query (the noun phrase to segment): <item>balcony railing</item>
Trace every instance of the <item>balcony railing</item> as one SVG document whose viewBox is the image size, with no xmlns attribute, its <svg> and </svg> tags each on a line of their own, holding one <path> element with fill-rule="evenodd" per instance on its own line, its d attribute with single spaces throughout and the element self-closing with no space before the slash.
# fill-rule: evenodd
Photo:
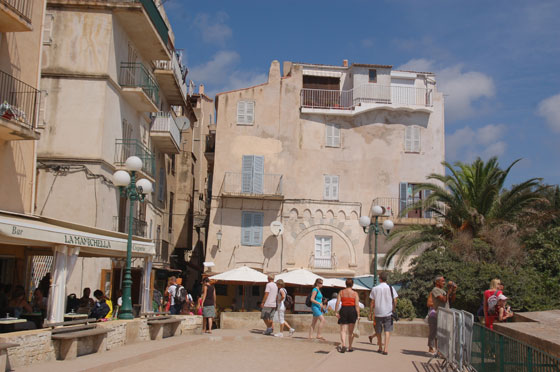
<svg viewBox="0 0 560 372">
<path fill-rule="evenodd" d="M 312 261 L 314 270 L 315 269 L 333 269 L 337 266 L 336 265 L 334 257 L 322 258 L 312 256 Z"/>
<path fill-rule="evenodd" d="M 133 217 L 132 220 L 132 235 L 140 237 L 146 237 L 147 225 L 146 221 L 141 220 Z M 113 219 L 114 230 L 120 232 L 124 233 L 128 233 L 129 229 L 129 220 L 127 216 L 124 221 L 120 221 L 118 216 L 114 216 Z"/>
<path fill-rule="evenodd" d="M 282 190 L 282 175 L 274 174 L 264 174 L 253 177 L 245 175 L 240 172 L 226 172 L 224 178 L 220 194 L 236 195 L 241 196 L 257 196 L 261 195 L 266 196 L 275 196 L 279 197 L 283 195 Z"/>
<path fill-rule="evenodd" d="M 410 197 L 405 199 L 386 197 L 381 197 L 373 200 L 373 205 L 378 205 L 385 208 L 385 212 L 384 216 L 395 218 L 433 218 L 440 217 L 432 211 L 420 208 L 421 209 L 409 209 L 422 200 L 422 199 Z M 441 209 L 445 208 L 442 204 Z"/>
<path fill-rule="evenodd" d="M 345 91 L 317 89 L 301 89 L 301 107 L 310 108 L 352 110 L 358 105 L 371 103 L 376 104 L 405 105 L 403 106 L 432 106 L 432 89 L 395 86 L 386 86 L 375 84 L 365 84 L 353 89 Z"/>
<path fill-rule="evenodd" d="M 184 68 L 179 60 L 179 56 L 177 52 L 174 52 L 170 61 L 163 60 L 159 60 L 153 61 L 154 67 L 155 69 L 171 71 L 173 72 L 174 76 L 184 98 L 187 96 L 187 87 L 183 77 L 184 72 Z"/>
<path fill-rule="evenodd" d="M 159 88 L 154 77 L 149 72 L 147 68 L 141 63 L 121 62 L 119 79 L 119 83 L 122 87 L 141 88 L 156 106 L 159 106 L 160 101 Z"/>
<path fill-rule="evenodd" d="M 141 141 L 134 139 L 116 139 L 115 160 L 115 165 L 122 166 L 124 165 L 127 158 L 131 156 L 138 156 L 143 162 L 142 172 L 152 177 L 155 175 L 155 158 L 153 154 Z"/>
<path fill-rule="evenodd" d="M 16 13 L 22 18 L 29 23 L 31 23 L 31 20 L 33 0 L 0 0 L 1 4 L 9 8 Z"/>
<path fill-rule="evenodd" d="M 0 70 L 0 117 L 9 120 L 14 121 L 30 129 L 35 129 L 36 125 L 36 114 L 38 109 L 40 98 L 40 92 L 33 87 Z"/>
<path fill-rule="evenodd" d="M 154 117 L 150 131 L 153 132 L 162 132 L 169 133 L 175 142 L 176 145 L 179 146 L 181 142 L 181 133 L 179 128 L 173 116 L 170 112 L 157 112 Z"/>
</svg>

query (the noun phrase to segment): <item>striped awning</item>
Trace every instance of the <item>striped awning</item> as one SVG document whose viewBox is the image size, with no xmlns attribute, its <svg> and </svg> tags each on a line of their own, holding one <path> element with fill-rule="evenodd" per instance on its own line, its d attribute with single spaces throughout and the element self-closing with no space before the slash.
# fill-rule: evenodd
<svg viewBox="0 0 560 372">
<path fill-rule="evenodd" d="M 331 77 L 335 77 L 339 78 L 342 76 L 342 72 L 338 71 L 318 70 L 314 70 L 304 69 L 303 71 L 303 75 L 314 76 Z"/>
</svg>

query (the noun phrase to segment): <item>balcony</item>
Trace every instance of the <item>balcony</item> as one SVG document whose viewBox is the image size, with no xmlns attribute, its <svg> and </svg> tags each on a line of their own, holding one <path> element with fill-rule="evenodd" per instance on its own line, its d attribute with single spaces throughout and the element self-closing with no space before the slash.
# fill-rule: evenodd
<svg viewBox="0 0 560 372">
<path fill-rule="evenodd" d="M 132 235 L 139 237 L 146 237 L 147 225 L 146 221 L 141 220 L 137 218 L 133 217 L 132 220 Z M 113 216 L 113 227 L 114 231 L 117 231 L 123 233 L 128 233 L 129 229 L 129 220 L 127 216 L 123 219 L 119 219 L 119 216 Z"/>
<path fill-rule="evenodd" d="M 148 71 L 142 63 L 136 63 L 122 62 L 120 68 L 119 83 L 122 88 L 122 93 L 126 100 L 135 108 L 139 111 L 146 112 L 157 112 L 160 104 L 159 87 L 156 82 L 154 77 Z"/>
<path fill-rule="evenodd" d="M 186 75 L 186 69 L 182 65 L 180 61 L 180 56 L 176 51 L 172 56 L 171 60 L 157 60 L 153 61 L 155 76 L 160 86 L 166 97 L 169 104 L 180 106 L 185 104 L 187 95 L 187 88 L 183 76 Z"/>
<path fill-rule="evenodd" d="M 171 58 L 169 43 L 169 30 L 165 22 L 153 0 L 48 0 L 49 5 L 58 6 L 70 5 L 73 7 L 83 6 L 90 10 L 95 8 L 112 11 L 141 55 L 148 60 L 167 60 Z"/>
<path fill-rule="evenodd" d="M 141 141 L 133 139 L 116 139 L 115 158 L 114 164 L 119 167 L 124 167 L 126 159 L 131 156 L 137 156 L 142 160 L 143 166 L 141 171 L 144 175 L 153 179 L 155 172 L 155 158 L 153 154 Z"/>
<path fill-rule="evenodd" d="M 40 137 L 36 130 L 37 111 L 39 106 L 40 97 L 40 93 L 37 89 L 0 70 L 0 139 L 8 141 L 13 140 L 36 140 Z"/>
<path fill-rule="evenodd" d="M 220 195 L 224 196 L 263 199 L 283 199 L 282 184 L 283 175 L 273 174 L 263 174 L 253 179 L 240 172 L 225 172 L 224 179 L 220 191 Z"/>
<path fill-rule="evenodd" d="M 162 153 L 175 154 L 180 153 L 181 133 L 173 115 L 168 112 L 158 112 L 153 118 L 150 131 L 150 135 L 152 142 Z"/>
<path fill-rule="evenodd" d="M 419 209 L 407 210 L 411 207 L 418 203 L 422 199 L 416 198 L 411 198 L 403 199 L 387 197 L 381 197 L 373 200 L 372 206 L 378 205 L 384 208 L 384 212 L 383 217 L 387 217 L 391 219 L 396 223 L 405 224 L 433 224 L 437 223 L 437 216 L 432 212 L 421 208 Z"/>
<path fill-rule="evenodd" d="M 211 133 L 207 135 L 206 136 L 205 150 L 204 154 L 206 158 L 210 162 L 214 160 L 215 150 L 215 133 Z"/>
<path fill-rule="evenodd" d="M 317 113 L 344 116 L 351 116 L 376 109 L 413 111 L 431 113 L 433 104 L 433 90 L 426 88 L 419 88 L 396 86 L 386 86 L 375 84 L 365 84 L 353 89 L 345 91 L 318 89 L 302 89 L 300 94 L 301 102 L 301 113 Z"/>
<path fill-rule="evenodd" d="M 18 32 L 33 31 L 31 19 L 33 7 L 33 0 L 0 0 L 0 32 Z"/>
<path fill-rule="evenodd" d="M 165 267 L 168 267 L 170 262 L 169 261 L 169 244 L 168 242 L 161 239 L 155 241 L 156 249 L 156 254 L 153 260 L 154 265 Z"/>
</svg>

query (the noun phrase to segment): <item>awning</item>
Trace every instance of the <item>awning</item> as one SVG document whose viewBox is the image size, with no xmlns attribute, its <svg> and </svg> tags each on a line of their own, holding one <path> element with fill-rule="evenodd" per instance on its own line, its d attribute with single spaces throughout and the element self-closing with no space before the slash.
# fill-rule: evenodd
<svg viewBox="0 0 560 372">
<path fill-rule="evenodd" d="M 312 70 L 304 69 L 303 71 L 303 75 L 313 76 L 334 77 L 338 78 L 342 77 L 342 72 L 337 71 L 317 70 Z"/>
<path fill-rule="evenodd" d="M 64 245 L 72 247 L 80 247 L 80 254 L 88 254 L 106 257 L 126 257 L 127 245 L 127 234 L 85 226 L 48 218 L 13 215 L 6 213 L 0 213 L 0 243 L 16 245 L 43 247 L 53 247 L 59 245 Z M 143 257 L 155 255 L 155 245 L 151 240 L 135 238 L 132 242 L 132 257 Z"/>
</svg>

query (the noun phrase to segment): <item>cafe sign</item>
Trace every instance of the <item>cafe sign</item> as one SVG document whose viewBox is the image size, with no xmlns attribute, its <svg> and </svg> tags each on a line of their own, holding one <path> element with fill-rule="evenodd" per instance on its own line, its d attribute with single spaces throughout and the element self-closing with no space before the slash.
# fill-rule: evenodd
<svg viewBox="0 0 560 372">
<path fill-rule="evenodd" d="M 64 236 L 65 244 L 72 245 L 86 246 L 90 247 L 99 248 L 103 248 L 108 249 L 112 247 L 109 241 L 104 239 L 99 239 L 82 236 L 65 234 Z"/>
</svg>

